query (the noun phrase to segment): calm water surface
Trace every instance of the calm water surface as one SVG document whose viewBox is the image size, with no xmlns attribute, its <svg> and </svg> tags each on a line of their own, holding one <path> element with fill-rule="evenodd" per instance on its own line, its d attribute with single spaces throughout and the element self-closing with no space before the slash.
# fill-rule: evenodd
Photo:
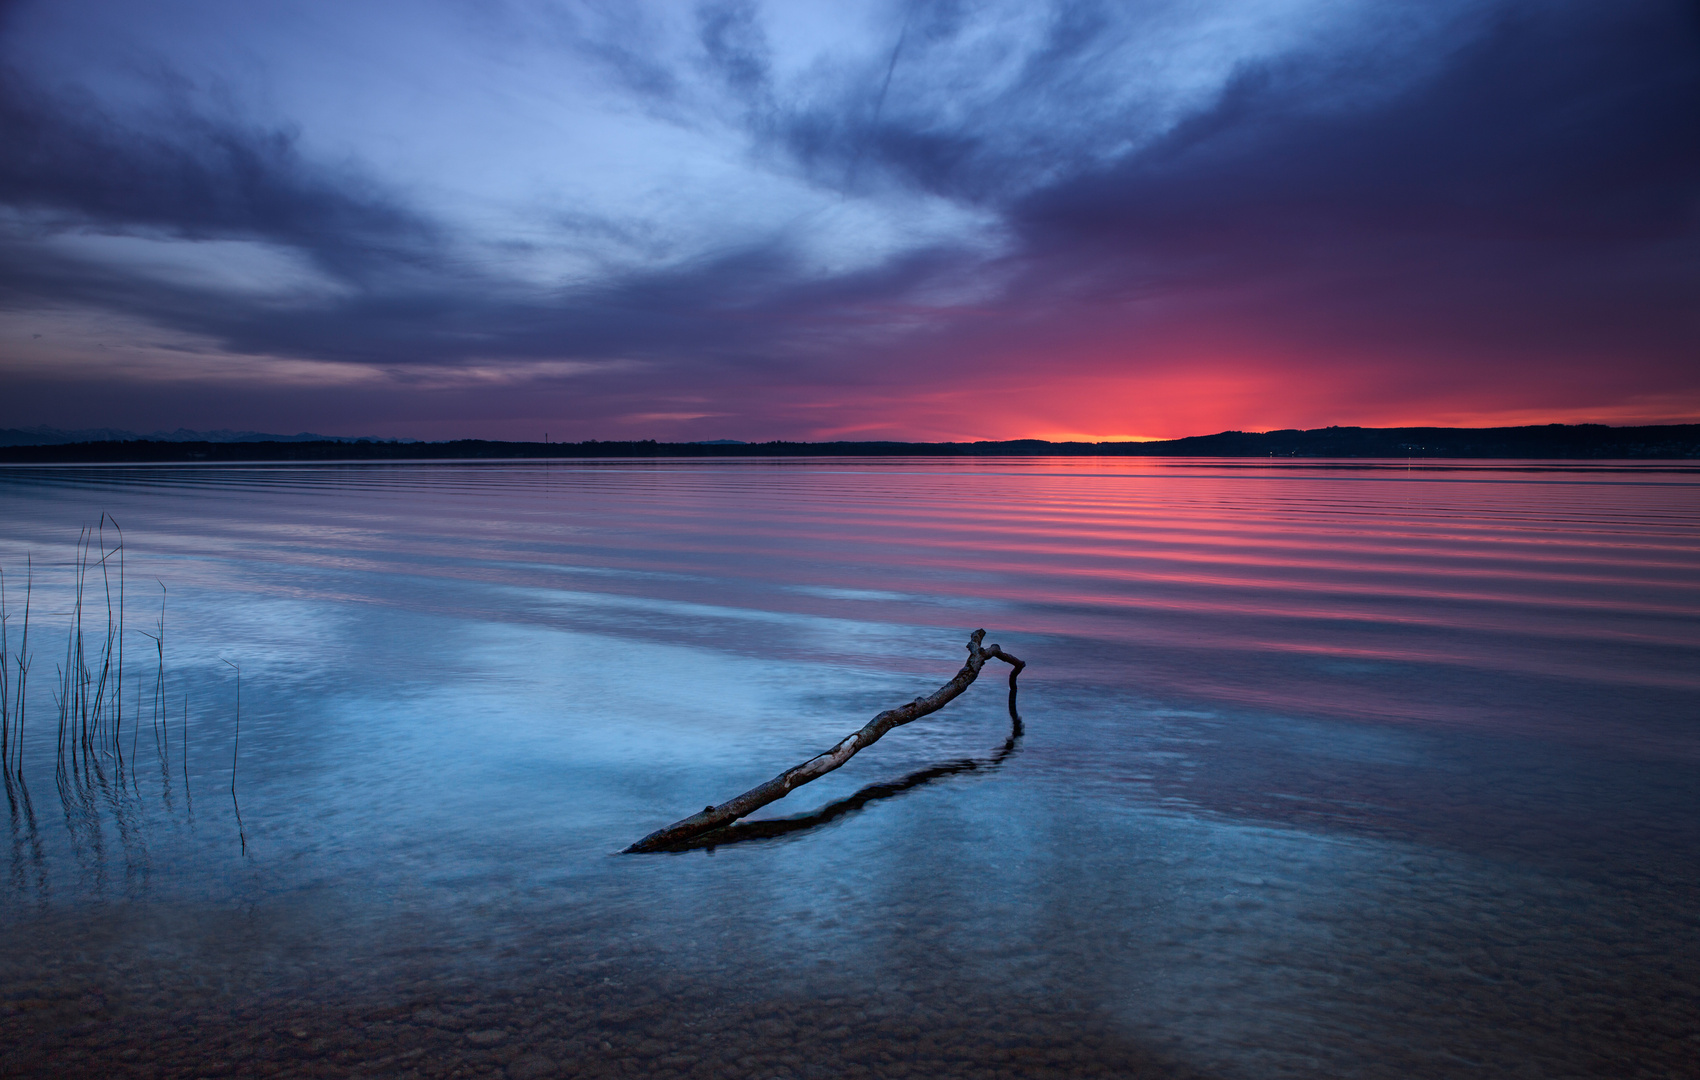
<svg viewBox="0 0 1700 1080">
<path fill-rule="evenodd" d="M 674 461 L 0 470 L 0 561 L 16 653 L 27 559 L 34 562 L 23 782 L 14 780 L 0 934 L 0 1074 L 40 1075 L 1315 1076 L 1696 1076 L 1700 1035 L 1700 468 L 1522 463 L 1291 463 L 1032 459 Z M 798 826 L 688 854 L 614 855 L 646 832 L 755 785 L 950 676 L 976 626 L 1027 662 L 1015 739 L 999 673 L 759 816 Z M 124 527 L 123 754 L 56 777 L 57 674 L 65 660 L 75 539 L 106 512 Z M 163 583 L 165 727 L 153 701 Z"/>
</svg>

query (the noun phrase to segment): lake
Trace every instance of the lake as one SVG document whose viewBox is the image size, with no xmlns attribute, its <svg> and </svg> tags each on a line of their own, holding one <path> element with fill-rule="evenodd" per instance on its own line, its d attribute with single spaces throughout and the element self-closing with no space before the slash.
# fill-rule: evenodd
<svg viewBox="0 0 1700 1080">
<path fill-rule="evenodd" d="M 8 1076 L 935 1076 L 1386 1077 L 1694 1075 L 1700 1031 L 1700 467 L 1689 463 L 912 458 L 690 460 L 0 469 L 0 552 L 14 669 L 28 575 L 31 668 L 0 915 L 0 1072 Z M 643 834 L 752 787 L 951 677 L 975 628 L 1024 660 L 1015 723 L 997 662 L 963 696 L 755 816 L 772 824 L 677 854 L 619 855 Z M 84 557 L 83 655 L 100 659 L 122 527 L 123 625 L 91 750 L 60 750 L 75 565 Z"/>
</svg>

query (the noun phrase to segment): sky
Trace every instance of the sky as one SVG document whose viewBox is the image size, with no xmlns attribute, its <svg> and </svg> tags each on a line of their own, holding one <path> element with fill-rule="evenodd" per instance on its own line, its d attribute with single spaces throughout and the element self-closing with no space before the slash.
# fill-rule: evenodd
<svg viewBox="0 0 1700 1080">
<path fill-rule="evenodd" d="M 1143 439 L 1286 427 L 1700 422 L 1700 5 L 1691 0 L 1397 0 L 568 2 L 564 0 L 149 0 L 0 0 L 0 427 L 212 428 L 439 439 Z"/>
</svg>

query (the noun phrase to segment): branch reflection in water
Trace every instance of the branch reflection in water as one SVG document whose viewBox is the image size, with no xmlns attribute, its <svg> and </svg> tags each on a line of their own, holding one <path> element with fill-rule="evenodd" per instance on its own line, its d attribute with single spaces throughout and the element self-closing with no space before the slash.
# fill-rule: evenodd
<svg viewBox="0 0 1700 1080">
<path fill-rule="evenodd" d="M 894 797 L 942 778 L 968 772 L 992 772 L 1015 753 L 1024 734 L 1024 724 L 1017 708 L 1018 689 L 1012 685 L 1009 690 L 1008 709 L 1011 725 L 1010 733 L 1002 745 L 987 757 L 965 758 L 941 763 L 909 774 L 896 780 L 869 785 L 848 796 L 809 813 L 786 818 L 737 823 L 691 839 L 656 849 L 667 852 L 683 852 L 698 849 L 712 851 L 717 847 L 737 843 L 780 838 L 821 828 L 859 811 L 871 803 Z"/>
</svg>

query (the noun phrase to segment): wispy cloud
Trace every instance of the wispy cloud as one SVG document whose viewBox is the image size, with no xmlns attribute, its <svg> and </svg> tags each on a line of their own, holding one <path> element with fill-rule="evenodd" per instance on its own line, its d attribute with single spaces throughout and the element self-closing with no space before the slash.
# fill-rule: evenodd
<svg viewBox="0 0 1700 1080">
<path fill-rule="evenodd" d="M 1143 4 L 922 0 L 864 5 L 420 3 L 408 15 L 320 2 L 256 11 L 187 0 L 145 11 L 106 0 L 55 0 L 0 8 L 0 312 L 16 342 L 50 324 L 56 345 L 9 364 L 12 410 L 37 409 L 53 385 L 166 371 L 182 392 L 174 415 L 0 415 L 5 423 L 326 427 L 310 389 L 373 388 L 361 407 L 415 418 L 462 394 L 469 434 L 549 410 L 564 433 L 766 437 L 873 431 L 899 435 L 1184 434 L 1174 425 L 1363 421 L 1428 407 L 1434 415 L 1537 415 L 1594 404 L 1602 418 L 1666 401 L 1672 419 L 1700 411 L 1692 357 L 1700 336 L 1700 28 L 1690 6 L 1648 0 L 1618 5 L 1324 0 Z M 242 365 L 302 391 L 286 404 L 228 394 Z M 68 318 L 130 335 L 92 344 L 60 332 Z M 155 358 L 124 372 L 97 355 L 120 345 Z M 1530 413 L 1528 385 L 1562 384 Z"/>
</svg>

